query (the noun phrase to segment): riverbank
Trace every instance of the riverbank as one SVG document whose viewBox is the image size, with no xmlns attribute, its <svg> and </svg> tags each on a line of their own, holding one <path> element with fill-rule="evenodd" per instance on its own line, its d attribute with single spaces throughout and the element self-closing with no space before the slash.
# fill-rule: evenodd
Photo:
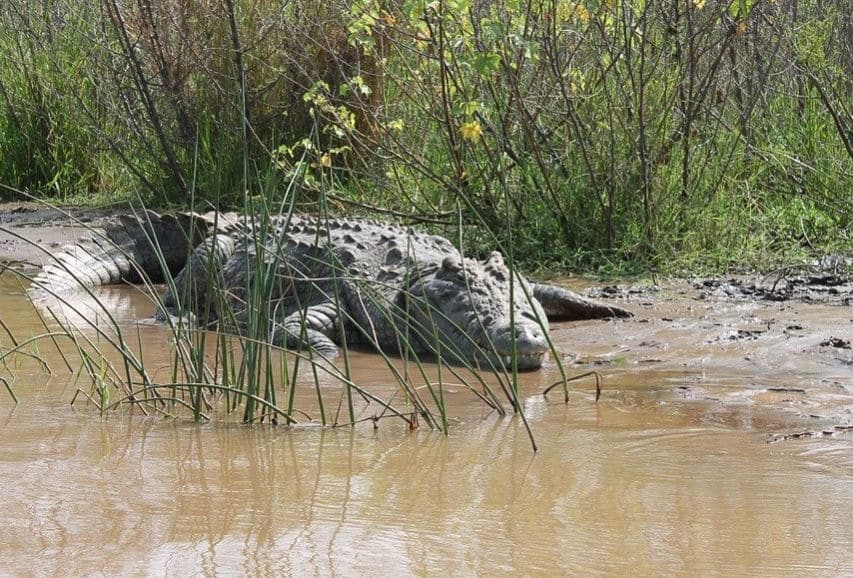
<svg viewBox="0 0 853 578">
<path fill-rule="evenodd" d="M 80 236 L 86 234 L 86 226 L 96 226 L 102 220 L 116 214 L 118 210 L 113 208 L 71 207 L 53 208 L 37 202 L 0 203 L 0 262 L 20 265 L 29 270 L 42 266 L 49 254 L 65 245 L 74 243 Z"/>
</svg>

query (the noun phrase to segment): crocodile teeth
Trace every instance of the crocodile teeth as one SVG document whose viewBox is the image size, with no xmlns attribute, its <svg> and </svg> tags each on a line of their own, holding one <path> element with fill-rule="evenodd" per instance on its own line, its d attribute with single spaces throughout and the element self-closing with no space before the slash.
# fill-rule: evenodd
<svg viewBox="0 0 853 578">
<path fill-rule="evenodd" d="M 516 357 L 520 365 L 522 362 L 537 361 L 544 359 L 544 353 L 535 353 L 533 354 L 517 354 Z M 512 356 L 507 354 L 501 357 L 502 361 L 507 365 L 510 365 L 512 361 Z"/>
</svg>

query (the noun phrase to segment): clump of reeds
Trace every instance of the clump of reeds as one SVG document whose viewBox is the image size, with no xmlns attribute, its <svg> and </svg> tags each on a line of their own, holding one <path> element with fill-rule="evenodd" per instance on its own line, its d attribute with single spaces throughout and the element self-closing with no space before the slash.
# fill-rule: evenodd
<svg viewBox="0 0 853 578">
<path fill-rule="evenodd" d="M 213 414 L 241 412 L 241 421 L 293 424 L 308 422 L 328 426 L 342 426 L 391 418 L 401 419 L 412 429 L 421 423 L 446 433 L 451 420 L 444 389 L 449 385 L 465 388 L 490 409 L 502 415 L 513 411 L 524 419 L 516 368 L 495 364 L 482 367 L 447 365 L 439 358 L 422 359 L 413 341 L 433 342 L 433 350 L 454 359 L 464 358 L 441 341 L 434 327 L 408 318 L 397 338 L 402 359 L 381 352 L 370 329 L 359 326 L 341 302 L 339 283 L 360 283 L 342 266 L 332 265 L 332 292 L 322 297 L 335 303 L 342 330 L 361 332 L 361 340 L 376 350 L 388 369 L 392 393 L 378 393 L 354 380 L 346 335 L 341 338 L 341 357 L 333 363 L 316 350 L 299 347 L 289 350 L 273 343 L 281 290 L 296 278 L 283 252 L 284 239 L 272 234 L 273 220 L 290 220 L 294 210 L 293 203 L 284 202 L 274 210 L 247 197 L 245 212 L 254 221 L 242 242 L 255 250 L 246 251 L 246 284 L 240 302 L 230 299 L 219 272 L 223 264 L 213 242 L 199 244 L 206 266 L 185 279 L 182 287 L 170 273 L 165 253 L 145 210 L 136 212 L 159 264 L 158 276 L 165 278 L 165 294 L 138 265 L 143 292 L 149 296 L 157 310 L 170 312 L 162 317 L 173 350 L 167 381 L 156 380 L 146 365 L 142 342 L 133 328 L 118 322 L 96 291 L 81 282 L 79 294 L 56 292 L 47 284 L 38 289 L 50 299 L 36 303 L 46 332 L 14 346 L 19 353 L 29 341 L 50 340 L 78 379 L 85 376 L 92 385 L 78 389 L 78 393 L 104 412 L 129 404 L 146 413 L 152 411 L 173 415 L 188 410 L 196 420 L 212 419 Z M 314 387 L 314 402 L 308 407 L 299 406 L 297 388 Z M 55 257 L 54 265 L 74 277 L 74 269 Z M 377 297 L 366 285 L 362 297 L 368 301 Z M 89 228 L 89 235 L 102 235 L 97 228 Z M 444 315 L 438 309 L 430 310 L 429 315 Z M 303 316 L 300 331 L 306 331 L 307 323 Z M 387 323 L 395 323 L 389 307 Z M 214 316 L 217 325 L 205 325 Z M 86 297 L 85 309 L 81 304 L 81 295 Z M 168 306 L 162 295 L 170 296 Z"/>
</svg>

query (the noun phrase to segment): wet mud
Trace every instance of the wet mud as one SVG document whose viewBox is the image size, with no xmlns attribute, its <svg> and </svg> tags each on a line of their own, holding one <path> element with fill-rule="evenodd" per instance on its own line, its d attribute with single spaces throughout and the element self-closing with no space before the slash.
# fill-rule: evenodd
<svg viewBox="0 0 853 578">
<path fill-rule="evenodd" d="M 676 372 L 680 383 L 663 393 L 685 399 L 702 400 L 728 406 L 747 404 L 759 411 L 784 414 L 792 421 L 791 428 L 815 426 L 815 435 L 845 434 L 853 420 L 853 351 L 850 344 L 853 333 L 853 284 L 848 267 L 829 272 L 817 265 L 811 274 L 769 281 L 767 276 L 674 281 L 662 287 L 606 287 L 588 292 L 598 298 L 615 298 L 635 304 L 638 317 L 619 327 L 618 340 L 608 340 L 601 328 L 589 327 L 592 333 L 584 333 L 577 349 L 586 353 L 575 360 L 581 365 L 606 367 L 616 387 L 632 388 L 628 381 L 659 373 Z"/>
<path fill-rule="evenodd" d="M 45 263 L 49 252 L 75 242 L 78 237 L 85 234 L 85 226 L 95 226 L 120 210 L 115 207 L 96 209 L 85 207 L 73 207 L 53 208 L 31 202 L 0 203 L 0 263 L 7 265 L 16 264 L 26 269 L 31 270 Z"/>
</svg>

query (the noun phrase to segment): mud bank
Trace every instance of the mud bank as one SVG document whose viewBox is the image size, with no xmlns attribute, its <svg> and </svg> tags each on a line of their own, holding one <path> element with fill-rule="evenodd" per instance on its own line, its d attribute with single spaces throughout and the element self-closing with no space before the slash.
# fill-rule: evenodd
<svg viewBox="0 0 853 578">
<path fill-rule="evenodd" d="M 797 437 L 850 435 L 853 413 L 853 284 L 849 271 L 849 262 L 835 258 L 765 274 L 717 279 L 674 280 L 658 286 L 613 286 L 589 289 L 586 293 L 600 299 L 615 298 L 638 314 L 635 318 L 611 328 L 589 326 L 586 332 L 574 332 L 574 345 L 582 354 L 575 359 L 575 366 L 597 368 L 608 375 L 610 383 L 624 392 L 656 391 L 661 404 L 680 399 L 707 403 L 720 408 L 751 407 L 763 415 L 741 413 L 742 428 L 780 412 L 778 432 L 769 433 L 770 441 Z"/>
<path fill-rule="evenodd" d="M 28 270 L 40 267 L 48 257 L 48 253 L 75 242 L 80 235 L 85 234 L 85 225 L 96 226 L 100 221 L 117 213 L 120 209 L 114 208 L 64 207 L 60 209 L 47 207 L 38 203 L 26 202 L 0 203 L 0 263 L 17 264 Z"/>
</svg>

